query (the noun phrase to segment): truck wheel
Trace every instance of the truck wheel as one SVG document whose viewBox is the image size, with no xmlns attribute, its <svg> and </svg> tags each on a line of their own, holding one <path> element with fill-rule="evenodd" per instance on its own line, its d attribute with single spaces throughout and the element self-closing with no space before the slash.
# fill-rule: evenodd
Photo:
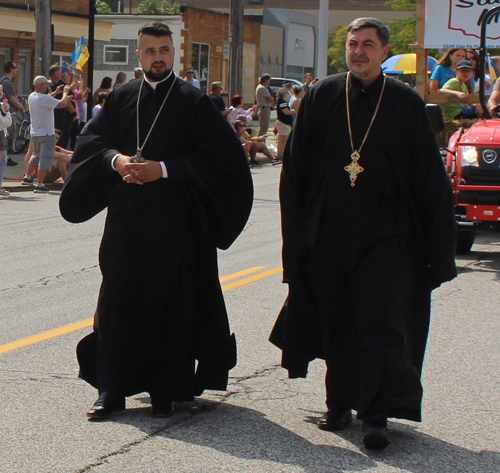
<svg viewBox="0 0 500 473">
<path fill-rule="evenodd" d="M 474 242 L 476 235 L 476 231 L 461 231 L 459 230 L 457 235 L 456 254 L 466 254 L 470 252 Z"/>
</svg>

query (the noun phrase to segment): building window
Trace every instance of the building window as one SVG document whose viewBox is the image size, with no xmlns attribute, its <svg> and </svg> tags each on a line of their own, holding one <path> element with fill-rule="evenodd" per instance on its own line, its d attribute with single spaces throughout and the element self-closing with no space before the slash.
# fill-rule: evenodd
<svg viewBox="0 0 500 473">
<path fill-rule="evenodd" d="M 51 65 L 66 66 L 70 68 L 71 68 L 72 63 L 71 56 L 72 53 L 63 53 L 53 52 L 51 58 Z"/>
<path fill-rule="evenodd" d="M 104 64 L 117 64 L 128 65 L 128 46 L 118 45 L 104 45 Z"/>
<path fill-rule="evenodd" d="M 200 83 L 201 89 L 203 92 L 207 93 L 208 84 L 209 66 L 210 46 L 207 44 L 193 43 L 193 47 L 192 62 L 191 66 L 194 68 L 196 77 Z"/>
</svg>

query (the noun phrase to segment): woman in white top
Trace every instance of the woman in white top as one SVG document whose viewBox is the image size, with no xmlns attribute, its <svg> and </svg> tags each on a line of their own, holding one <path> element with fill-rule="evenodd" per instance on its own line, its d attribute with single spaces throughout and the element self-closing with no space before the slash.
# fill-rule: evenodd
<svg viewBox="0 0 500 473">
<path fill-rule="evenodd" d="M 233 124 L 236 122 L 239 115 L 245 115 L 247 123 L 251 121 L 253 117 L 257 110 L 258 105 L 254 105 L 254 106 L 246 110 L 242 109 L 244 102 L 243 98 L 240 94 L 232 96 L 231 103 L 229 118 L 230 123 Z"/>
</svg>

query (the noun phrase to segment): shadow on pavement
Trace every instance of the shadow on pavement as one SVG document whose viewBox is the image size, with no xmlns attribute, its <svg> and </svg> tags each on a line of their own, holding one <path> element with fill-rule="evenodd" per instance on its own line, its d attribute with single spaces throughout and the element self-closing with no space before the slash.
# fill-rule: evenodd
<svg viewBox="0 0 500 473">
<path fill-rule="evenodd" d="M 356 421 L 346 430 L 336 433 L 317 433 L 321 436 L 331 435 L 331 445 L 317 444 L 268 419 L 264 413 L 243 407 L 206 401 L 176 405 L 176 415 L 161 422 L 155 422 L 156 432 L 146 409 L 134 409 L 129 415 L 111 418 L 113 422 L 127 423 L 157 436 L 215 450 L 223 454 L 245 460 L 269 462 L 276 464 L 276 471 L 285 471 L 284 465 L 299 467 L 306 473 L 330 472 L 337 473 L 356 471 L 385 471 L 383 464 L 391 468 L 413 473 L 448 472 L 461 472 L 490 473 L 497 471 L 500 463 L 500 453 L 489 451 L 476 452 L 441 440 L 418 431 L 415 427 L 395 422 L 389 424 L 392 443 L 384 452 L 368 452 L 361 447 L 361 423 Z M 340 438 L 354 445 L 351 449 L 335 446 Z M 317 418 L 306 415 L 304 422 L 315 423 Z M 203 455 L 201 450 L 193 455 Z"/>
</svg>

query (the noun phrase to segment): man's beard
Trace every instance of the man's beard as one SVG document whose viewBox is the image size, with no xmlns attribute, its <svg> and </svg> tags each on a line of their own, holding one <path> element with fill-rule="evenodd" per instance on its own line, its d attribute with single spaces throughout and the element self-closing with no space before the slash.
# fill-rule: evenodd
<svg viewBox="0 0 500 473">
<path fill-rule="evenodd" d="M 165 71 L 157 73 L 152 70 L 153 66 L 158 64 L 162 64 L 166 67 L 166 63 L 160 62 L 162 63 L 155 63 L 151 65 L 151 69 L 149 70 L 148 70 L 144 68 L 143 69 L 145 75 L 150 81 L 157 82 L 161 81 L 167 77 L 168 77 L 171 72 L 172 69 L 165 69 Z"/>
</svg>

